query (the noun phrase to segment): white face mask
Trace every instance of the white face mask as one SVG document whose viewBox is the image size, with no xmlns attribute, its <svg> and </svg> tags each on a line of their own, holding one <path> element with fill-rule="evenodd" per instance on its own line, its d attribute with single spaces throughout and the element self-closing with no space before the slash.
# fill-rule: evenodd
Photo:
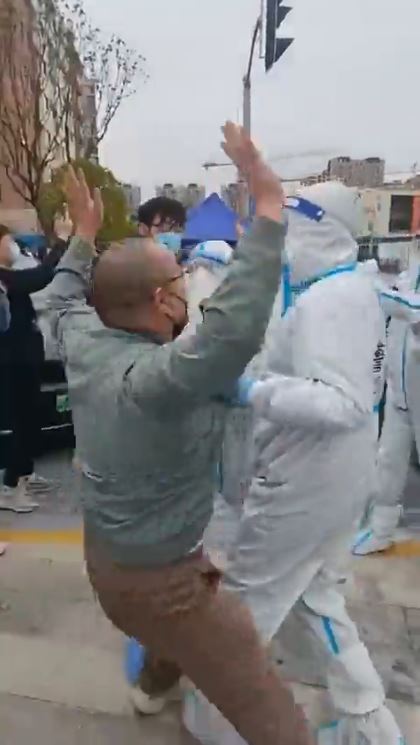
<svg viewBox="0 0 420 745">
<path fill-rule="evenodd" d="M 20 259 L 22 254 L 21 253 L 19 246 L 15 241 L 11 241 L 9 246 L 11 262 L 12 266 Z"/>
</svg>

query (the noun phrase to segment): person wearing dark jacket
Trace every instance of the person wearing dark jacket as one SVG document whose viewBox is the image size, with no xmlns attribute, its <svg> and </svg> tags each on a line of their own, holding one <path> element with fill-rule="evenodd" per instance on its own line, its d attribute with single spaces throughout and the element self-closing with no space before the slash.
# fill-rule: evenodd
<svg viewBox="0 0 420 745">
<path fill-rule="evenodd" d="M 3 487 L 0 492 L 0 509 L 7 509 L 18 513 L 31 511 L 38 506 L 33 498 L 34 492 L 45 491 L 49 488 L 49 483 L 35 474 L 33 458 L 40 428 L 39 416 L 42 366 L 44 362 L 44 343 L 30 295 L 43 289 L 51 282 L 54 275 L 54 268 L 63 251 L 52 251 L 42 265 L 20 270 L 12 269 L 19 257 L 20 251 L 6 226 L 0 225 L 0 282 L 7 292 L 10 314 L 10 322 L 8 330 L 0 335 L 0 384 L 2 413 L 8 410 L 12 432 L 11 443 L 4 476 Z"/>
<path fill-rule="evenodd" d="M 0 282 L 0 333 L 7 331 L 9 327 L 10 321 L 10 310 L 9 301 L 7 296 L 7 292 L 3 285 Z"/>
</svg>

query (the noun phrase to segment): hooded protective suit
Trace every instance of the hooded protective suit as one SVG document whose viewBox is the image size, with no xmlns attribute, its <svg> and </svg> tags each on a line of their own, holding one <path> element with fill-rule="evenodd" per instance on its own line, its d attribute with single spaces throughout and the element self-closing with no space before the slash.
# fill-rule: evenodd
<svg viewBox="0 0 420 745">
<path fill-rule="evenodd" d="M 289 230 L 286 243 L 287 261 L 263 352 L 264 377 L 250 388 L 250 399 L 255 414 L 253 476 L 225 580 L 226 588 L 239 594 L 251 611 L 261 636 L 269 643 L 292 608 L 298 613 L 325 658 L 330 693 L 337 710 L 346 716 L 333 727 L 318 733 L 318 743 L 381 745 L 400 745 L 400 732 L 390 712 L 384 706 L 384 688 L 346 610 L 338 584 L 343 564 L 347 563 L 355 524 L 360 520 L 372 488 L 375 471 L 376 438 L 372 424 L 375 392 L 371 366 L 383 331 L 383 317 L 370 273 L 357 268 L 358 247 L 353 237 L 358 220 L 358 201 L 354 193 L 338 183 L 325 183 L 303 190 L 300 199 L 289 200 Z M 214 726 L 214 710 L 198 695 L 195 714 L 203 723 L 207 704 L 209 721 Z M 218 743 L 239 743 L 227 723 L 224 737 L 220 735 L 221 724 L 218 720 Z"/>
<path fill-rule="evenodd" d="M 389 328 L 387 363 L 387 396 L 384 425 L 380 443 L 378 458 L 377 485 L 367 523 L 359 534 L 353 549 L 354 555 L 365 555 L 385 550 L 392 545 L 401 515 L 401 501 L 408 476 L 411 452 L 413 444 L 420 450 L 420 270 L 415 266 L 399 277 L 398 292 L 383 292 L 381 296 L 384 312 L 392 319 Z"/>
<path fill-rule="evenodd" d="M 209 542 L 213 548 L 220 549 L 226 544 L 225 535 L 220 543 L 217 537 L 212 538 L 214 524 L 229 523 L 234 531 L 235 516 L 240 514 L 244 497 L 249 484 L 250 474 L 244 463 L 250 462 L 244 458 L 244 452 L 250 451 L 250 441 L 252 434 L 252 409 L 237 406 L 231 401 L 229 413 L 226 420 L 225 435 L 220 464 L 220 494 L 234 514 L 228 514 L 225 505 L 217 497 L 215 503 L 216 521 L 209 527 Z M 225 241 L 208 241 L 197 246 L 191 253 L 186 267 L 188 271 L 188 291 L 189 325 L 184 333 L 192 333 L 202 320 L 202 306 L 226 277 L 232 257 L 232 249 Z M 252 362 L 248 368 L 254 370 L 256 364 Z"/>
<path fill-rule="evenodd" d="M 202 321 L 202 307 L 205 302 L 215 291 L 227 275 L 228 268 L 232 260 L 232 249 L 224 240 L 199 243 L 191 252 L 186 265 L 187 273 L 188 305 L 189 323 L 183 334 L 194 333 L 196 328 Z"/>
</svg>

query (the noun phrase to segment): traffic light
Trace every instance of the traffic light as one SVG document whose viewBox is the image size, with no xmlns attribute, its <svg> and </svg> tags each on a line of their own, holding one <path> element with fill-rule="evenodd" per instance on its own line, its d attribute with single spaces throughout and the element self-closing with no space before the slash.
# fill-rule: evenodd
<svg viewBox="0 0 420 745">
<path fill-rule="evenodd" d="M 267 73 L 272 67 L 283 55 L 292 43 L 294 38 L 277 38 L 277 32 L 281 24 L 292 9 L 291 7 L 283 5 L 283 0 L 266 0 L 266 35 L 265 58 L 265 66 Z"/>
</svg>

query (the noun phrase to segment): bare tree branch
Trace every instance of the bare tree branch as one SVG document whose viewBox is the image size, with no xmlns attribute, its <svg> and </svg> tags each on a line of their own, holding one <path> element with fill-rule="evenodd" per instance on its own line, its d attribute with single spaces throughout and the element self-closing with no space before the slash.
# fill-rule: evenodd
<svg viewBox="0 0 420 745">
<path fill-rule="evenodd" d="M 36 14 L 28 4 L 26 12 L 17 9 L 14 0 L 2 0 L 2 20 L 0 34 L 0 163 L 13 187 L 22 198 L 39 212 L 40 192 L 51 165 L 55 162 L 62 162 L 62 153 L 67 137 L 67 151 L 73 125 L 73 105 L 77 100 L 77 95 L 73 91 L 77 75 L 73 73 L 74 59 L 70 55 L 70 36 L 64 19 L 58 11 L 55 0 L 38 0 Z"/>
<path fill-rule="evenodd" d="M 31 2 L 17 8 L 15 0 L 1 0 L 0 55 L 0 163 L 13 187 L 23 200 L 34 207 L 42 224 L 41 206 L 43 184 L 50 179 L 52 168 L 80 156 L 90 159 L 97 154 L 98 146 L 105 136 L 123 101 L 134 94 L 140 77 L 146 78 L 144 71 L 144 58 L 117 36 L 104 40 L 99 30 L 91 25 L 81 3 L 76 0 L 37 0 L 35 12 Z M 90 113 L 85 110 L 86 102 L 83 95 L 87 85 L 91 87 L 94 104 Z"/>
<path fill-rule="evenodd" d="M 95 148 L 95 152 L 107 133 L 110 125 L 124 100 L 134 95 L 137 90 L 137 85 L 140 79 L 146 80 L 147 76 L 144 69 L 145 58 L 130 47 L 119 36 L 113 35 L 108 40 L 104 39 L 99 29 L 92 26 L 80 1 L 76 0 L 62 0 L 63 13 L 71 24 L 75 47 L 82 63 L 87 80 L 94 86 L 96 115 L 93 130 L 87 133 L 87 145 Z M 90 157 L 96 153 L 84 152 L 85 157 Z M 86 126 L 92 126 L 89 121 Z"/>
</svg>

